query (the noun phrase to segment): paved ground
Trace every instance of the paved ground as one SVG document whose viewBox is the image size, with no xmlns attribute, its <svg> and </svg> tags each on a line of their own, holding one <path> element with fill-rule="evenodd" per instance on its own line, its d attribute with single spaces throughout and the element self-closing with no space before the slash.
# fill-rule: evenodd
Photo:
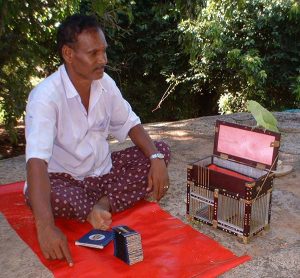
<svg viewBox="0 0 300 278">
<path fill-rule="evenodd" d="M 300 184 L 299 180 L 300 174 L 300 113 L 275 113 L 279 123 L 279 127 L 282 134 L 282 143 L 280 149 L 280 157 L 284 165 L 292 165 L 294 169 L 290 174 L 276 178 L 274 188 L 273 195 L 271 229 L 267 232 L 263 232 L 252 239 L 248 245 L 242 244 L 236 237 L 204 225 L 193 225 L 194 228 L 211 237 L 238 255 L 248 254 L 252 256 L 252 260 L 226 273 L 221 277 L 300 277 Z M 219 118 L 251 125 L 253 122 L 248 114 L 243 113 L 234 115 L 206 117 L 168 123 L 158 123 L 144 125 L 154 139 L 162 139 L 170 144 L 173 154 L 169 169 L 171 182 L 171 187 L 168 193 L 161 202 L 161 206 L 175 216 L 186 222 L 185 211 L 186 165 L 206 155 L 210 155 L 213 149 L 214 127 L 215 120 Z M 21 241 L 2 216 L 0 216 L 0 277 L 51 277 L 51 275 L 38 260 L 29 248 Z M 0 184 L 17 181 L 25 179 L 25 170 L 24 155 L 12 159 L 0 160 Z M 130 145 L 129 140 L 119 146 L 112 140 L 112 149 L 116 150 Z"/>
</svg>

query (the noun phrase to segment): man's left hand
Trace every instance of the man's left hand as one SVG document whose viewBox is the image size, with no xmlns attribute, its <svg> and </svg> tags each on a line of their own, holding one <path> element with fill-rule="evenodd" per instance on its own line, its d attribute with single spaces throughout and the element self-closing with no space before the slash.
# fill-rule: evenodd
<svg viewBox="0 0 300 278">
<path fill-rule="evenodd" d="M 154 159 L 152 160 L 151 161 L 151 165 L 148 176 L 148 185 L 147 190 L 148 192 L 153 191 L 153 198 L 158 201 L 164 196 L 167 191 L 169 187 L 169 178 L 167 168 L 164 160 L 162 159 Z"/>
</svg>

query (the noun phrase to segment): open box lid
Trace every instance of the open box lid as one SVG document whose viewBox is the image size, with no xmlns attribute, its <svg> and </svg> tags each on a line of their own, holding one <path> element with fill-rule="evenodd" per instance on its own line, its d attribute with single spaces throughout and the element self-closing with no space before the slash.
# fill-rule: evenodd
<svg viewBox="0 0 300 278">
<path fill-rule="evenodd" d="M 260 129 L 233 123 L 217 120 L 216 122 L 214 146 L 214 154 L 223 158 L 241 162 L 254 167 L 262 169 L 270 169 L 275 170 L 278 158 L 278 154 L 280 143 L 280 133 Z"/>
</svg>

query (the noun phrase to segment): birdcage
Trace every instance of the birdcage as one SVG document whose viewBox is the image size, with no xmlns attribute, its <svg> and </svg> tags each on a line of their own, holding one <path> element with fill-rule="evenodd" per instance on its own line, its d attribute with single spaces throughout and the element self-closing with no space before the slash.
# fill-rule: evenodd
<svg viewBox="0 0 300 278">
<path fill-rule="evenodd" d="M 271 216 L 271 212 L 272 192 L 274 177 L 272 170 L 275 170 L 278 158 L 278 152 L 280 144 L 280 133 L 217 120 L 215 130 L 214 150 L 212 155 L 201 159 L 188 165 L 187 170 L 187 216 L 189 220 L 203 222 L 214 227 L 239 236 L 240 236 L 246 244 L 252 236 L 269 227 Z"/>
</svg>

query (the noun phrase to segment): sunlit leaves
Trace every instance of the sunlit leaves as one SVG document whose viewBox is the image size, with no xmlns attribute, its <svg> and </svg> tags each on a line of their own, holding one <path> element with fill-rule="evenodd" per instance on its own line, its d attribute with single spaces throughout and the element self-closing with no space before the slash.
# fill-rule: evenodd
<svg viewBox="0 0 300 278">
<path fill-rule="evenodd" d="M 245 108 L 238 105 L 244 105 L 245 101 L 237 102 L 237 95 L 243 99 L 255 99 L 263 103 L 266 107 L 279 110 L 285 108 L 299 106 L 297 78 L 298 74 L 297 70 L 300 59 L 300 14 L 299 1 L 293 0 L 208 0 L 206 6 L 199 15 L 197 20 L 186 20 L 180 24 L 180 30 L 184 33 L 186 45 L 185 49 L 190 56 L 191 73 L 200 77 L 194 87 L 200 92 L 205 87 L 213 94 L 223 96 L 223 100 L 218 102 L 228 107 L 228 111 L 239 111 Z"/>
<path fill-rule="evenodd" d="M 56 52 L 55 40 L 56 27 L 65 16 L 75 11 L 78 6 L 78 1 L 72 0 L 52 0 L 10 1 L 0 1 L 0 10 L 1 14 L 0 21 L 0 37 L 1 41 L 0 46 L 0 101 L 2 112 L 2 119 L 7 129 L 10 133 L 12 140 L 16 139 L 14 132 L 14 127 L 18 119 L 23 115 L 25 108 L 27 96 L 32 87 L 30 80 L 34 77 L 41 77 L 52 71 L 56 67 L 59 62 Z"/>
</svg>

